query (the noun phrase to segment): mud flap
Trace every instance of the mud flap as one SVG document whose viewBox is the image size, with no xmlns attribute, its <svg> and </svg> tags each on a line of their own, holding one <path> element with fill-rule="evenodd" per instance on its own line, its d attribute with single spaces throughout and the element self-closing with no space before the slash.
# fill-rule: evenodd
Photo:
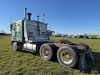
<svg viewBox="0 0 100 75">
<path fill-rule="evenodd" d="M 86 56 L 88 55 L 90 59 L 94 62 L 94 58 L 91 50 L 88 50 L 88 51 L 80 53 L 79 66 L 80 71 L 85 71 L 87 69 Z"/>
<path fill-rule="evenodd" d="M 87 69 L 87 65 L 85 57 L 86 53 L 87 52 L 84 52 L 80 53 L 79 66 L 80 71 L 85 71 Z"/>
<path fill-rule="evenodd" d="M 88 54 L 89 58 L 94 62 L 94 58 L 91 50 L 89 50 L 87 54 Z"/>
</svg>

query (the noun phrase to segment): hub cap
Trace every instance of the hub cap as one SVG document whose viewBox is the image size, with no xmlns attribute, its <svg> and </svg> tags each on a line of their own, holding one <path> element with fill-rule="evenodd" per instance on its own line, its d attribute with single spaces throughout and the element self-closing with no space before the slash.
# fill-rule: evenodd
<svg viewBox="0 0 100 75">
<path fill-rule="evenodd" d="M 44 47 L 42 53 L 44 58 L 48 58 L 48 57 L 50 54 L 50 52 L 48 48 L 46 47 Z"/>
<path fill-rule="evenodd" d="M 62 62 L 66 64 L 70 64 L 73 60 L 73 56 L 71 52 L 67 50 L 63 50 L 61 53 L 61 56 L 60 54 Z"/>
</svg>

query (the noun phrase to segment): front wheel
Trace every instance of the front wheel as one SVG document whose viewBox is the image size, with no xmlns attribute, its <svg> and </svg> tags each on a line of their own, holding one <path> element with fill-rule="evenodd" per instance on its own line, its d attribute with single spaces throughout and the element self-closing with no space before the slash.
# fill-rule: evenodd
<svg viewBox="0 0 100 75">
<path fill-rule="evenodd" d="M 64 46 L 60 48 L 59 49 L 57 53 L 57 58 L 60 64 L 64 66 L 65 67 L 73 67 L 77 64 L 78 60 L 78 58 L 76 50 L 75 51 L 74 47 L 73 47 Z"/>
<path fill-rule="evenodd" d="M 20 44 L 17 42 L 13 42 L 12 44 L 13 50 L 18 51 L 21 49 Z"/>
</svg>

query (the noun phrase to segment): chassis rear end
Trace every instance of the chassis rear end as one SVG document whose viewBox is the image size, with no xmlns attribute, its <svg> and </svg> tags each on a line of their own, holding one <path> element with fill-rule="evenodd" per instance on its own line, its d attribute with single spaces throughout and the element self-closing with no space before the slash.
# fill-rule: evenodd
<svg viewBox="0 0 100 75">
<path fill-rule="evenodd" d="M 39 52 L 42 59 L 45 60 L 51 60 L 55 57 L 57 56 L 57 58 L 60 64 L 65 67 L 76 67 L 74 66 L 79 65 L 79 69 L 82 71 L 84 71 L 88 68 L 87 67 L 86 59 L 89 58 L 93 61 L 94 61 L 94 60 L 91 49 L 90 49 L 88 45 L 82 43 L 80 44 L 75 44 L 68 41 L 62 41 L 59 43 L 47 43 L 43 44 L 40 48 L 40 52 Z"/>
</svg>

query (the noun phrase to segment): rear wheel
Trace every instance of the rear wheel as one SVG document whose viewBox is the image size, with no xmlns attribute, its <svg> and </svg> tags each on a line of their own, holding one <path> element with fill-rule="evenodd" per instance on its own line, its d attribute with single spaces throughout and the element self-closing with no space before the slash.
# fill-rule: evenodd
<svg viewBox="0 0 100 75">
<path fill-rule="evenodd" d="M 57 58 L 60 64 L 64 66 L 65 67 L 73 67 L 77 64 L 78 60 L 78 57 L 76 52 L 74 48 L 75 47 L 70 47 L 64 46 L 60 48 L 57 53 Z"/>
<path fill-rule="evenodd" d="M 52 48 L 50 44 L 43 44 L 40 48 L 40 52 L 39 50 L 40 55 L 43 60 L 47 60 L 47 61 L 51 60 L 53 56 L 53 52 Z"/>
</svg>

